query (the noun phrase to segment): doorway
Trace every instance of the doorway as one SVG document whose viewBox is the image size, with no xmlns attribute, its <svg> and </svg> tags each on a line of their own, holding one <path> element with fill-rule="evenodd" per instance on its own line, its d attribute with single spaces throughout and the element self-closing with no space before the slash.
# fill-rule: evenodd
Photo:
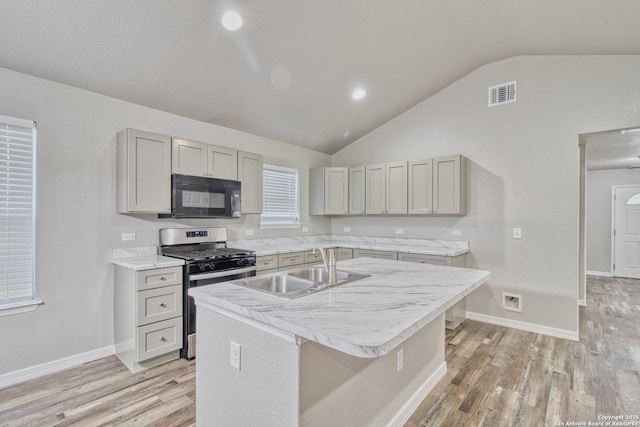
<svg viewBox="0 0 640 427">
<path fill-rule="evenodd" d="M 613 186 L 612 191 L 612 247 L 613 251 L 612 258 L 613 262 L 612 269 L 614 277 L 620 277 L 640 279 L 640 185 L 625 185 L 621 186 Z"/>
</svg>

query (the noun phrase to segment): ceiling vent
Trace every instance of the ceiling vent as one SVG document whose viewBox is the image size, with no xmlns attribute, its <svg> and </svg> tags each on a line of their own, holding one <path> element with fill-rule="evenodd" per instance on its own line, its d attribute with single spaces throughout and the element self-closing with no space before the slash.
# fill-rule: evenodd
<svg viewBox="0 0 640 427">
<path fill-rule="evenodd" d="M 493 86 L 488 88 L 488 105 L 489 107 L 515 102 L 516 100 L 516 81 L 511 82 Z"/>
</svg>

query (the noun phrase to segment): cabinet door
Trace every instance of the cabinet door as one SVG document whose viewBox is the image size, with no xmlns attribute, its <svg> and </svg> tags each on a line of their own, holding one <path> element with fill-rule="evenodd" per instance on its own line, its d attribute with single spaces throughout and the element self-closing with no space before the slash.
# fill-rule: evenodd
<svg viewBox="0 0 640 427">
<path fill-rule="evenodd" d="M 349 203 L 349 214 L 365 214 L 365 166 L 360 167 L 355 167 L 349 168 L 349 189 L 348 193 Z"/>
<path fill-rule="evenodd" d="M 466 163 L 465 158 L 459 155 L 438 157 L 433 159 L 433 212 L 436 214 L 449 214 L 462 215 L 466 214 Z"/>
<path fill-rule="evenodd" d="M 240 151 L 238 153 L 238 179 L 241 183 L 241 210 L 243 214 L 258 214 L 262 213 L 263 160 L 263 156 L 257 154 Z"/>
<path fill-rule="evenodd" d="M 433 183 L 432 158 L 427 160 L 408 162 L 408 214 L 431 214 L 433 207 L 432 191 Z"/>
<path fill-rule="evenodd" d="M 385 212 L 388 214 L 407 214 L 407 162 L 405 161 L 399 162 L 387 163 L 385 166 L 385 184 L 386 188 L 385 199 Z"/>
<path fill-rule="evenodd" d="M 119 133 L 117 137 L 118 150 L 117 181 L 118 194 L 117 201 L 117 211 L 121 213 L 167 213 L 171 211 L 171 137 L 130 129 Z"/>
<path fill-rule="evenodd" d="M 172 173 L 185 175 L 198 176 L 206 176 L 207 172 L 207 154 L 208 144 L 198 142 L 179 139 L 174 138 L 172 142 Z"/>
<path fill-rule="evenodd" d="M 208 145 L 208 175 L 215 178 L 233 180 L 238 180 L 237 163 L 237 150 L 212 145 Z"/>
<path fill-rule="evenodd" d="M 386 183 L 385 176 L 385 164 L 378 164 L 376 165 L 367 165 L 365 170 L 366 174 L 365 191 L 365 207 L 366 214 L 385 214 L 385 187 Z"/>
<path fill-rule="evenodd" d="M 328 167 L 324 169 L 324 203 L 325 207 L 324 211 L 326 215 L 343 215 L 348 213 L 348 178 L 349 170 L 345 167 Z"/>
</svg>

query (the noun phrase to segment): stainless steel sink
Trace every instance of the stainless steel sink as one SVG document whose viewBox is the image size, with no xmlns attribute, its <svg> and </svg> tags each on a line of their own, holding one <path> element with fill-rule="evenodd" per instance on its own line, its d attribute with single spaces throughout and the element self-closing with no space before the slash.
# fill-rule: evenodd
<svg viewBox="0 0 640 427">
<path fill-rule="evenodd" d="M 231 283 L 252 289 L 271 294 L 289 298 L 294 298 L 304 294 L 316 284 L 316 282 L 282 274 L 283 275 L 262 276 L 233 281 Z"/>
<path fill-rule="evenodd" d="M 338 270 L 336 273 L 336 283 L 329 283 L 329 276 L 326 270 L 322 267 L 312 267 L 266 276 L 261 276 L 232 281 L 230 283 L 276 296 L 292 299 L 296 298 L 367 277 L 370 276 Z"/>
</svg>

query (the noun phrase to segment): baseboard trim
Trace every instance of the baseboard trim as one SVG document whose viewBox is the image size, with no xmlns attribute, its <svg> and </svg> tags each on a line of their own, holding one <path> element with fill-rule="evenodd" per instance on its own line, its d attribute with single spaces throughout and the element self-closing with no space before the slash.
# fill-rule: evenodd
<svg viewBox="0 0 640 427">
<path fill-rule="evenodd" d="M 579 332 L 560 329 L 519 321 L 467 311 L 466 314 L 466 318 L 468 319 L 501 326 L 527 331 L 569 340 L 579 341 Z"/>
<path fill-rule="evenodd" d="M 416 391 L 387 425 L 389 427 L 400 427 L 404 425 L 431 391 L 445 375 L 447 371 L 446 362 L 443 362 Z"/>
<path fill-rule="evenodd" d="M 585 271 L 586 275 L 600 276 L 605 277 L 613 277 L 613 276 L 612 272 L 596 271 Z"/>
<path fill-rule="evenodd" d="M 84 353 L 53 361 L 27 368 L 1 375 L 0 376 L 0 388 L 9 386 L 44 375 L 56 372 L 62 370 L 84 363 L 105 357 L 115 354 L 115 346 L 110 346 L 94 350 Z"/>
</svg>

